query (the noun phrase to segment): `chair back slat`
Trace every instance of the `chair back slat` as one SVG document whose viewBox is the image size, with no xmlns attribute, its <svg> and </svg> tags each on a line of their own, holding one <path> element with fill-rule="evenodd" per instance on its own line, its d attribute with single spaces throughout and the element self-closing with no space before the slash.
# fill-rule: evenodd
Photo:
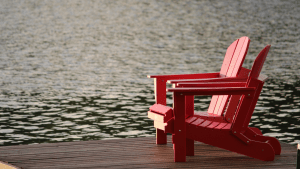
<svg viewBox="0 0 300 169">
<path fill-rule="evenodd" d="M 235 50 L 240 39 L 238 39 L 232 43 L 227 49 L 223 63 L 220 71 L 220 75 L 223 77 L 226 77 L 227 73 L 231 63 L 232 58 L 234 55 Z"/>
<path fill-rule="evenodd" d="M 249 77 L 253 78 L 258 79 L 259 76 L 262 69 L 264 63 L 266 59 L 268 53 L 271 46 L 269 45 L 267 45 L 259 54 L 255 60 L 250 73 Z"/>
<path fill-rule="evenodd" d="M 222 77 L 236 77 L 240 71 L 249 47 L 250 39 L 247 37 L 242 37 L 231 44 L 228 48 L 221 68 L 220 75 Z M 212 98 L 208 111 L 208 113 L 211 113 L 217 115 L 222 115 L 225 109 L 225 107 L 228 101 L 229 96 L 227 95 L 214 95 Z"/>
</svg>

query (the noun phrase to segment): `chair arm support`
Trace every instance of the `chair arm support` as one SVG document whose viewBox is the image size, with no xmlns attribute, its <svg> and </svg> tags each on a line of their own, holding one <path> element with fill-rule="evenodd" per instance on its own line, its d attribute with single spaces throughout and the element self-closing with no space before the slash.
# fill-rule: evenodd
<svg viewBox="0 0 300 169">
<path fill-rule="evenodd" d="M 177 86 L 180 87 L 244 87 L 246 86 L 246 82 L 219 82 L 205 83 L 201 82 L 203 83 L 197 83 L 193 82 L 195 83 L 189 82 L 191 83 L 177 83 Z"/>
<path fill-rule="evenodd" d="M 220 75 L 219 71 L 218 73 L 209 73 L 193 74 L 185 74 L 169 75 L 149 75 L 146 77 L 151 78 L 161 78 L 166 80 L 177 79 L 194 79 L 211 78 L 216 78 L 220 76 Z"/>
<path fill-rule="evenodd" d="M 248 78 L 242 77 L 218 77 L 220 78 L 200 79 L 196 79 L 180 80 L 170 80 L 166 82 L 169 83 L 175 83 L 192 82 L 198 82 L 196 83 L 205 82 L 246 82 Z"/>
<path fill-rule="evenodd" d="M 179 94 L 186 95 L 242 95 L 253 96 L 256 90 L 256 88 L 254 87 L 209 87 L 205 88 L 168 88 L 167 91 L 168 92 L 181 93 Z"/>
</svg>

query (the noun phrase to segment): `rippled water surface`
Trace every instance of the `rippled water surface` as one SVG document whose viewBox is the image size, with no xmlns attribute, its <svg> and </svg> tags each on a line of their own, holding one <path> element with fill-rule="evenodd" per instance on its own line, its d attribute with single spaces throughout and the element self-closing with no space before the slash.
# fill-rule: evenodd
<svg viewBox="0 0 300 169">
<path fill-rule="evenodd" d="M 300 1 L 275 1 L 210 1 L 206 0 L 194 1 L 148 1 L 144 0 L 112 1 L 80 1 L 76 0 L 62 1 L 46 1 L 34 0 L 30 1 L 0 0 L 0 145 L 9 145 L 54 142 L 153 136 L 156 134 L 151 120 L 147 118 L 147 110 L 154 102 L 153 80 L 145 77 L 149 74 L 177 74 L 219 71 L 227 48 L 234 40 L 247 35 L 252 41 L 243 67 L 250 68 L 255 57 L 266 44 L 272 45 L 262 72 L 270 78 L 265 84 L 254 113 L 250 125 L 260 128 L 264 134 L 275 137 L 284 142 L 295 143 L 300 141 L 300 27 Z M 195 110 L 206 110 L 210 101 L 209 97 L 196 97 Z M 168 94 L 168 105 L 172 104 L 171 94 Z"/>
</svg>

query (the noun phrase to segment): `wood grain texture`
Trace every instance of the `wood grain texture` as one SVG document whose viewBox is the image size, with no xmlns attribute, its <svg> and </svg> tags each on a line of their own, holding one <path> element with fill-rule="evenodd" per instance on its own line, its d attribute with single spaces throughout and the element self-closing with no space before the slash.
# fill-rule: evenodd
<svg viewBox="0 0 300 169">
<path fill-rule="evenodd" d="M 185 163 L 174 163 L 174 154 L 171 142 L 171 136 L 168 136 L 168 144 L 164 145 L 156 145 L 154 137 L 131 138 L 112 140 L 99 140 L 74 142 L 52 143 L 29 145 L 8 146 L 0 147 L 0 161 L 6 161 L 11 164 L 26 169 L 65 169 L 70 168 L 74 169 L 111 168 L 197 168 L 270 168 L 296 168 L 297 149 L 295 145 L 290 145 L 285 143 L 281 143 L 282 149 L 282 154 L 275 157 L 275 160 L 267 162 L 258 160 L 232 152 L 198 142 L 195 142 L 195 156 L 187 156 Z"/>
</svg>

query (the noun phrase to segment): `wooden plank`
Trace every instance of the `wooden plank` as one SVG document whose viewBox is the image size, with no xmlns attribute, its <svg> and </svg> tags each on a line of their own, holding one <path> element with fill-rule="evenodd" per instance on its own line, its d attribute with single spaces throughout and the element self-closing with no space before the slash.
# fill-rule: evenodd
<svg viewBox="0 0 300 169">
<path fill-rule="evenodd" d="M 226 76 L 227 73 L 229 68 L 234 54 L 236 49 L 236 47 L 240 39 L 239 39 L 235 41 L 227 48 L 227 49 L 223 63 L 220 71 L 220 75 Z"/>
<path fill-rule="evenodd" d="M 250 41 L 251 40 L 247 37 L 240 38 L 245 41 L 244 42 L 241 50 L 239 54 L 239 56 L 235 64 L 235 66 L 232 71 L 230 77 L 234 77 L 237 76 L 241 69 L 241 66 L 243 63 L 249 47 Z"/>
<path fill-rule="evenodd" d="M 212 113 L 213 114 L 217 103 L 218 101 L 219 95 L 213 95 L 208 109 L 208 113 Z"/>
<path fill-rule="evenodd" d="M 240 70 L 240 69 L 242 62 L 240 64 L 236 64 L 239 59 L 239 57 L 245 57 L 245 55 L 240 56 L 240 54 L 246 52 L 242 50 L 244 50 L 247 48 L 243 48 L 244 44 L 248 43 L 246 42 L 247 38 L 245 37 L 241 37 L 243 38 L 240 38 L 239 42 L 236 47 L 236 49 L 232 58 L 230 65 L 226 74 L 226 77 L 236 77 L 239 72 L 234 72 L 237 74 L 233 74 L 235 68 L 236 69 Z"/>
<path fill-rule="evenodd" d="M 180 93 L 184 95 L 249 95 L 247 94 L 253 95 L 253 92 L 254 94 L 256 88 L 251 86 L 252 87 L 221 87 L 203 88 L 168 88 L 167 91 L 170 92 Z"/>
<path fill-rule="evenodd" d="M 218 111 L 217 110 L 216 115 L 221 116 L 223 116 L 224 112 L 225 109 L 227 104 L 228 104 L 229 95 L 222 95 L 224 96 L 220 99 L 221 101 Z"/>
<path fill-rule="evenodd" d="M 219 77 L 219 73 L 201 73 L 199 74 L 182 74 L 176 75 L 178 74 L 172 75 L 149 75 L 146 77 L 151 78 L 162 78 L 168 80 L 170 80 L 170 83 L 176 83 L 176 81 L 172 81 L 171 79 L 193 79 L 210 78 L 214 78 Z"/>
<path fill-rule="evenodd" d="M 154 88 L 156 104 L 159 104 L 166 105 L 166 80 L 168 79 L 162 78 L 155 78 L 154 81 Z M 167 137 L 165 133 L 161 130 L 157 128 L 156 129 L 156 143 L 159 144 L 166 144 L 167 140 Z"/>
<path fill-rule="evenodd" d="M 171 137 L 168 136 L 169 143 L 165 145 L 155 145 L 155 137 L 131 138 L 112 140 L 101 140 L 59 143 L 28 145 L 10 146 L 0 147 L 1 154 L 0 159 L 2 161 L 7 161 L 11 164 L 28 169 L 35 169 L 39 168 L 48 169 L 72 168 L 76 169 L 91 168 L 195 168 L 201 166 L 201 168 L 294 168 L 296 167 L 296 157 L 297 151 L 296 146 L 283 143 L 281 143 L 282 149 L 282 154 L 275 157 L 275 160 L 270 162 L 266 162 L 255 159 L 198 142 L 195 142 L 195 156 L 187 156 L 185 163 L 177 163 L 173 162 L 174 154 L 171 142 L 170 144 Z M 11 152 L 8 150 L 15 150 Z"/>
</svg>

